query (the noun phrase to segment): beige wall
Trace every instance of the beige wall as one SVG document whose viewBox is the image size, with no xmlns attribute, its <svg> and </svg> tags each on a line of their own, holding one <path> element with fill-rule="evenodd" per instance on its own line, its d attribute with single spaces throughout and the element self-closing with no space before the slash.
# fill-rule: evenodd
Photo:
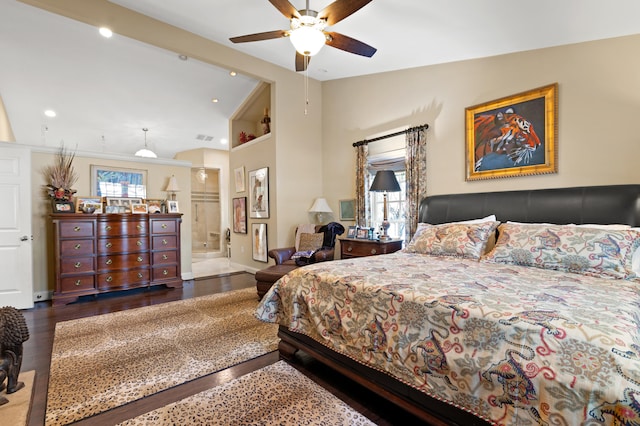
<svg viewBox="0 0 640 426">
<path fill-rule="evenodd" d="M 355 153 L 351 143 L 381 132 L 427 123 L 430 127 L 428 131 L 428 195 L 589 185 L 636 183 L 640 178 L 637 162 L 640 157 L 640 134 L 634 131 L 634 125 L 640 115 L 640 57 L 631 53 L 640 50 L 640 35 L 440 65 L 327 82 L 323 84 L 323 171 L 325 194 L 333 207 L 338 199 L 351 198 L 355 195 L 354 177 Z M 558 174 L 465 182 L 465 107 L 540 87 L 555 82 L 559 83 L 558 141 Z"/>
<path fill-rule="evenodd" d="M 73 163 L 74 168 L 78 175 L 78 180 L 74 187 L 77 196 L 91 196 L 91 165 L 147 170 L 147 198 L 156 198 L 167 199 L 165 190 L 169 179 L 173 174 L 178 181 L 181 191 L 176 194 L 182 218 L 181 233 L 188 236 L 191 234 L 190 207 L 190 173 L 191 163 L 166 160 L 142 160 L 138 161 L 121 156 L 100 155 L 88 153 L 77 153 Z M 44 299 L 48 293 L 54 291 L 55 281 L 50 257 L 52 252 L 52 233 L 48 216 L 52 212 L 50 202 L 44 190 L 45 181 L 42 170 L 53 163 L 56 151 L 32 148 L 32 157 L 31 183 L 32 205 L 33 265 L 34 294 Z M 191 245 L 189 239 L 181 238 L 181 266 L 183 278 L 192 278 L 191 259 Z"/>
</svg>

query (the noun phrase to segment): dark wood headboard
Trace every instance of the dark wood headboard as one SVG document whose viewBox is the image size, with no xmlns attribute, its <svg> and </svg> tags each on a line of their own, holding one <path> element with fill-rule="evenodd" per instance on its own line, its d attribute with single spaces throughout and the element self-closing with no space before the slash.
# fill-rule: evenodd
<svg viewBox="0 0 640 426">
<path fill-rule="evenodd" d="M 542 222 L 561 224 L 573 223 L 578 224 L 592 223 L 597 224 L 627 224 L 633 226 L 640 226 L 640 185 L 611 185 L 605 186 L 578 187 L 534 190 L 439 195 L 426 197 L 420 204 L 419 215 L 419 222 L 423 222 L 435 224 L 480 218 L 494 213 L 499 221 Z"/>
</svg>

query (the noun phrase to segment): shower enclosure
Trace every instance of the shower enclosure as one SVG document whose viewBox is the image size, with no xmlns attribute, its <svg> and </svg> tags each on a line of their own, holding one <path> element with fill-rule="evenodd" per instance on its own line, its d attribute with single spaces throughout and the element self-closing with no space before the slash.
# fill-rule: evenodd
<svg viewBox="0 0 640 426">
<path fill-rule="evenodd" d="M 221 215 L 219 169 L 201 168 L 192 168 L 191 173 L 192 241 L 192 252 L 195 257 L 219 257 L 227 255 L 222 249 L 221 242 L 223 238 L 221 235 Z"/>
</svg>

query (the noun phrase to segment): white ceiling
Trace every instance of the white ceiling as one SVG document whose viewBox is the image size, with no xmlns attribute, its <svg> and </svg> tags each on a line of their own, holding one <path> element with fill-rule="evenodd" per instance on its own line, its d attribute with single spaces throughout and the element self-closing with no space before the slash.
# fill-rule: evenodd
<svg viewBox="0 0 640 426">
<path fill-rule="evenodd" d="M 227 71 L 193 60 L 179 61 L 175 54 L 115 35 L 110 41 L 100 38 L 93 27 L 51 14 L 12 0 L 0 0 L 0 90 L 17 140 L 22 143 L 57 147 L 62 139 L 66 146 L 87 150 L 130 154 L 144 143 L 143 127 L 149 128 L 148 143 L 162 157 L 171 158 L 176 152 L 203 146 L 225 150 L 219 139 L 228 138 L 228 118 L 257 82 L 242 76 L 230 78 Z M 309 76 L 323 81 L 593 40 L 640 33 L 640 1 L 634 0 L 403 0 L 375 0 L 329 29 L 352 37 L 379 49 L 370 59 L 325 46 L 310 62 Z M 288 20 L 266 0 L 110 0 L 115 3 L 189 31 L 248 54 L 293 70 L 295 52 L 287 38 L 239 44 L 229 42 L 229 37 L 288 28 Z M 331 0 L 310 0 L 310 8 L 318 11 L 330 4 Z M 42 110 L 46 108 L 56 108 L 60 114 L 54 119 L 43 118 Z M 305 0 L 290 0 L 297 9 L 305 8 Z M 197 135 L 215 136 L 213 141 L 198 141 Z M 217 105 L 210 102 L 213 96 L 222 99 Z"/>
</svg>

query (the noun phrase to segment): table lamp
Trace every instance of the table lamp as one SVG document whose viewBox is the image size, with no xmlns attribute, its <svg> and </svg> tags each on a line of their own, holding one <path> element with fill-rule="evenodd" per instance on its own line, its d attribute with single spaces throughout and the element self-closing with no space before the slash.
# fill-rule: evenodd
<svg viewBox="0 0 640 426">
<path fill-rule="evenodd" d="M 165 191 L 169 193 L 171 197 L 171 201 L 176 199 L 176 195 L 175 193 L 180 191 L 177 181 L 177 179 L 172 175 L 166 188 Z"/>
<path fill-rule="evenodd" d="M 372 184 L 369 190 L 373 192 L 383 192 L 383 209 L 384 213 L 383 221 L 381 225 L 383 232 L 379 237 L 380 241 L 392 239 L 388 235 L 388 230 L 390 226 L 388 219 L 388 215 L 387 192 L 399 192 L 401 189 L 393 171 L 389 170 L 381 170 L 376 173 Z"/>
<path fill-rule="evenodd" d="M 333 213 L 332 209 L 329 206 L 325 198 L 316 198 L 312 206 L 309 210 L 309 212 L 316 213 L 318 222 L 321 224 L 323 223 L 323 213 Z"/>
</svg>

